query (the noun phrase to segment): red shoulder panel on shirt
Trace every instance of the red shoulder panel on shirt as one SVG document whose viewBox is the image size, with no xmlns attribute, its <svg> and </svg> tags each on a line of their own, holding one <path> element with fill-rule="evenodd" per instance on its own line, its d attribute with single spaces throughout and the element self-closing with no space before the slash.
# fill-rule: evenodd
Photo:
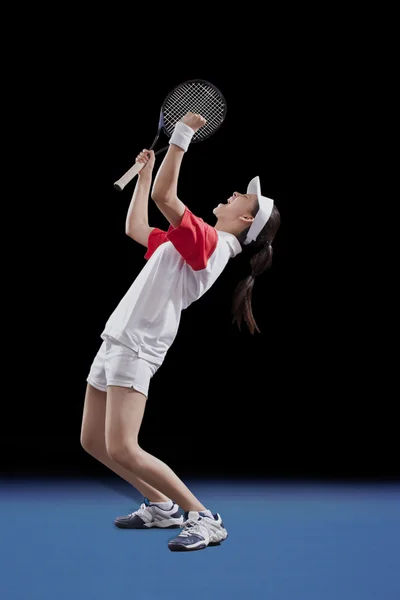
<svg viewBox="0 0 400 600">
<path fill-rule="evenodd" d="M 196 216 L 186 207 L 182 220 L 179 226 L 168 230 L 166 238 L 172 242 L 177 250 L 193 270 L 197 271 L 206 268 L 209 258 L 213 253 L 217 245 L 218 239 L 218 234 L 215 228 L 206 223 L 200 218 Z"/>
<path fill-rule="evenodd" d="M 154 228 L 151 232 L 148 238 L 148 248 L 144 257 L 147 261 L 160 245 L 168 240 L 167 238 L 168 232 L 165 231 L 158 228 Z M 172 230 L 172 226 L 169 227 L 168 231 Z"/>
</svg>

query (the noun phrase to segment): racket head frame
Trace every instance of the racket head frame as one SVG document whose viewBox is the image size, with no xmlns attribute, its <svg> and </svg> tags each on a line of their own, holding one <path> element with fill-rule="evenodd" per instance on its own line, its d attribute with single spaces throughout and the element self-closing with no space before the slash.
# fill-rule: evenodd
<svg viewBox="0 0 400 600">
<path fill-rule="evenodd" d="M 193 79 L 182 82 L 174 87 L 167 95 L 163 101 L 160 113 L 159 126 L 159 132 L 151 148 L 152 149 L 157 141 L 161 130 L 162 130 L 168 138 L 172 135 L 166 128 L 164 120 L 164 109 L 171 96 L 181 87 L 185 85 L 199 83 L 204 84 L 208 87 L 212 88 L 218 95 L 223 103 L 223 115 L 217 126 L 205 137 L 201 137 L 192 139 L 191 144 L 201 142 L 199 141 L 204 141 L 210 137 L 220 128 L 226 117 L 227 109 L 227 104 L 224 96 L 220 90 L 215 85 L 208 81 L 203 79 Z M 157 155 L 161 150 L 156 153 Z"/>
</svg>

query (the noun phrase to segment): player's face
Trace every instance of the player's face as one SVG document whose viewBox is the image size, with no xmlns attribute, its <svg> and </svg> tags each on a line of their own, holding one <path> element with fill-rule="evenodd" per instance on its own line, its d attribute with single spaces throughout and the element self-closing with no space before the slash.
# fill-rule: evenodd
<svg viewBox="0 0 400 600">
<path fill-rule="evenodd" d="M 252 216 L 257 202 L 257 196 L 254 194 L 243 194 L 238 192 L 234 192 L 231 197 L 230 196 L 225 204 L 219 204 L 213 211 L 214 215 L 220 218 L 231 220 L 235 220 L 242 216 Z"/>
</svg>

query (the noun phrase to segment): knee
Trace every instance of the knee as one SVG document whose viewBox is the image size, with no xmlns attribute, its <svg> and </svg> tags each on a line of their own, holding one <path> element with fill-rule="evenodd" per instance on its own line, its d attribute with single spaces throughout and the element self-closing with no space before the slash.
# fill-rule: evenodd
<svg viewBox="0 0 400 600">
<path fill-rule="evenodd" d="M 106 446 L 108 456 L 116 463 L 132 471 L 136 469 L 140 469 L 141 461 L 141 450 L 137 443 L 133 443 L 131 440 L 117 439 L 112 439 L 107 441 Z"/>
<path fill-rule="evenodd" d="M 103 453 L 104 453 L 104 442 L 97 437 L 91 433 L 83 429 L 81 432 L 80 442 L 82 447 L 86 452 L 92 456 L 96 457 Z"/>
</svg>

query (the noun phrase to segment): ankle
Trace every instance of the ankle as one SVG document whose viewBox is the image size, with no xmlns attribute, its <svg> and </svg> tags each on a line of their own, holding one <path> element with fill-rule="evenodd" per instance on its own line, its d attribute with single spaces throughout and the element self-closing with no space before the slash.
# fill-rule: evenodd
<svg viewBox="0 0 400 600">
<path fill-rule="evenodd" d="M 150 503 L 158 503 L 156 504 L 163 503 L 169 503 L 173 502 L 167 497 L 162 495 L 158 496 L 155 496 L 147 497 Z"/>
<path fill-rule="evenodd" d="M 198 503 L 194 504 L 188 505 L 188 508 L 180 506 L 186 512 L 194 511 L 199 512 L 203 512 L 207 510 L 202 504 Z"/>
</svg>

